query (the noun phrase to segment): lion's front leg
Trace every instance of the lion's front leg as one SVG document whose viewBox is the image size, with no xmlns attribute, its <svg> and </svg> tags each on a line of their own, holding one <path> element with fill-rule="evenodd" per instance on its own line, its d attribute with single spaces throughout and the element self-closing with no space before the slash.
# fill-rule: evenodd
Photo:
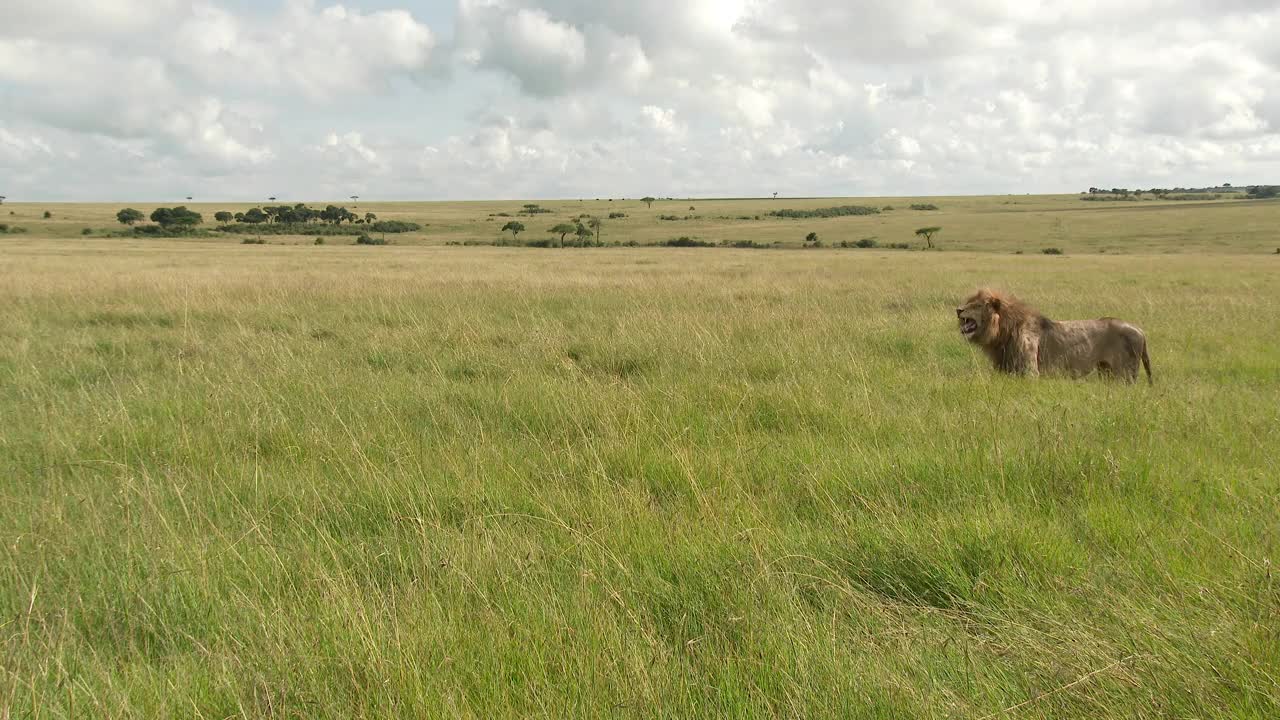
<svg viewBox="0 0 1280 720">
<path fill-rule="evenodd" d="M 1040 375 L 1039 358 L 1039 336 L 1028 336 L 1023 339 L 1021 350 L 1021 354 L 1024 362 L 1021 373 L 1029 377 L 1037 377 Z"/>
</svg>

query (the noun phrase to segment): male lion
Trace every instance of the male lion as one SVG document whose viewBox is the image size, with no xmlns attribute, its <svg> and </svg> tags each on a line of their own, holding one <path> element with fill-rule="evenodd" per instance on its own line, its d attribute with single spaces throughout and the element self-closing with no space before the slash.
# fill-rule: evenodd
<svg viewBox="0 0 1280 720">
<path fill-rule="evenodd" d="M 997 370 L 1007 373 L 1032 376 L 1055 373 L 1081 378 L 1094 371 L 1133 382 L 1139 378 L 1139 361 L 1145 370 L 1149 383 L 1153 383 L 1145 335 L 1138 327 L 1114 318 L 1106 317 L 1094 320 L 1053 321 L 1014 298 L 985 288 L 979 290 L 956 309 L 961 334 L 984 350 Z"/>
</svg>

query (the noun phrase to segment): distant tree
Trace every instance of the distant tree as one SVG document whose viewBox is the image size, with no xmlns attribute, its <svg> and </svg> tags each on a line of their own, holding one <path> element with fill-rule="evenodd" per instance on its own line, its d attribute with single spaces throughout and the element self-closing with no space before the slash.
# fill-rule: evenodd
<svg viewBox="0 0 1280 720">
<path fill-rule="evenodd" d="M 1220 186 L 1224 188 L 1228 188 L 1232 187 L 1232 184 L 1228 182 L 1224 183 Z M 4 198 L 0 198 L 1 201 Z"/>
<path fill-rule="evenodd" d="M 549 229 L 549 233 L 561 235 L 560 236 L 561 243 L 563 244 L 565 236 L 576 231 L 577 227 L 573 224 L 565 223 L 560 223 Z"/>
<path fill-rule="evenodd" d="M 338 225 L 345 221 L 351 222 L 355 220 L 357 216 L 353 213 L 344 207 L 339 207 L 332 205 L 328 205 L 324 210 L 320 212 L 319 217 L 322 221 L 329 222 Z"/>
<path fill-rule="evenodd" d="M 276 196 L 272 196 L 268 198 L 268 201 L 273 202 L 274 202 L 278 199 L 277 198 Z"/>
<path fill-rule="evenodd" d="M 364 217 L 365 223 L 371 223 L 377 220 L 377 215 L 371 212 L 367 212 Z"/>
<path fill-rule="evenodd" d="M 927 248 L 931 249 L 935 248 L 932 242 L 933 235 L 941 230 L 941 227 L 933 226 L 935 227 L 926 227 L 915 230 L 915 235 L 924 238 L 927 244 Z"/>
<path fill-rule="evenodd" d="M 131 208 L 127 208 L 119 211 L 116 215 L 118 222 L 130 226 L 145 219 L 145 215 L 140 211 Z"/>
<path fill-rule="evenodd" d="M 641 199 L 641 201 L 644 202 L 651 208 L 653 203 L 657 199 L 651 196 L 647 196 Z"/>
<path fill-rule="evenodd" d="M 777 200 L 776 199 L 778 195 L 778 191 L 777 193 L 776 191 L 772 193 L 773 199 Z"/>
<path fill-rule="evenodd" d="M 53 216 L 51 212 L 46 210 L 43 214 L 43 218 L 46 219 L 51 219 Z"/>
<path fill-rule="evenodd" d="M 191 196 L 187 196 L 184 198 L 188 201 L 194 200 L 193 199 L 193 197 Z"/>
<path fill-rule="evenodd" d="M 818 244 L 819 240 L 818 236 L 816 232 L 809 232 L 805 238 L 805 243 L 814 245 Z"/>
<path fill-rule="evenodd" d="M 519 233 L 525 230 L 523 223 L 516 221 L 509 221 L 501 228 L 501 232 L 511 231 L 514 239 L 517 237 Z"/>
<path fill-rule="evenodd" d="M 348 198 L 353 200 L 353 207 L 358 207 L 358 202 L 359 196 L 357 195 L 353 195 Z"/>
<path fill-rule="evenodd" d="M 260 224 L 268 221 L 268 216 L 261 208 L 252 208 L 241 215 L 239 213 L 237 219 L 242 222 L 250 224 Z"/>
<path fill-rule="evenodd" d="M 180 206 L 172 208 L 158 208 L 150 215 L 150 219 L 165 228 L 182 227 L 190 227 L 202 222 L 203 218 L 200 213 L 190 210 L 184 206 Z"/>
<path fill-rule="evenodd" d="M 233 214 L 228 211 L 219 211 L 214 214 L 215 220 L 220 223 L 230 223 L 234 218 Z"/>
<path fill-rule="evenodd" d="M 4 196 L 0 195 L 0 205 L 2 205 L 4 200 L 6 199 L 6 196 Z"/>
<path fill-rule="evenodd" d="M 574 231 L 580 243 L 584 245 L 589 244 L 593 235 L 593 231 L 579 222 L 577 223 Z"/>
<path fill-rule="evenodd" d="M 1252 186 L 1247 189 L 1247 197 L 1254 199 L 1265 199 L 1274 198 L 1280 195 L 1280 186 Z"/>
<path fill-rule="evenodd" d="M 588 221 L 587 226 L 595 232 L 597 245 L 602 242 L 602 230 L 605 222 L 598 217 L 593 216 Z"/>
</svg>

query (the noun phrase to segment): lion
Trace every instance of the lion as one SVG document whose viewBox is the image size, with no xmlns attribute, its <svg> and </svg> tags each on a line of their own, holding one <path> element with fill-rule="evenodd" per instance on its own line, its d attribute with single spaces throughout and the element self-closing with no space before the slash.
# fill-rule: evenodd
<svg viewBox="0 0 1280 720">
<path fill-rule="evenodd" d="M 1096 371 L 1101 375 L 1119 378 L 1131 383 L 1139 378 L 1139 362 L 1145 370 L 1149 385 L 1153 381 L 1145 334 L 1136 326 L 1113 317 L 1088 320 L 1053 321 L 1013 297 L 985 288 L 979 290 L 956 309 L 960 332 L 966 339 L 982 348 L 998 371 L 1020 375 L 1060 374 L 1078 378 Z"/>
</svg>

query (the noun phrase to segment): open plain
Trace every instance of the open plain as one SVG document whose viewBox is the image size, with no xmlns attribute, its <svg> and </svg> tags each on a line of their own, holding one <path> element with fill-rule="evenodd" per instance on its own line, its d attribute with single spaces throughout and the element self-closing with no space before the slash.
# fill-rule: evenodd
<svg viewBox="0 0 1280 720">
<path fill-rule="evenodd" d="M 455 717 L 1276 718 L 1280 708 L 1280 254 L 1280 204 L 1260 200 L 1085 202 L 1072 195 L 909 199 L 538 201 L 552 212 L 524 219 L 527 238 L 584 214 L 605 218 L 601 239 L 640 247 L 556 248 L 450 246 L 491 241 L 525 202 L 359 203 L 359 211 L 424 225 L 383 247 L 353 246 L 343 237 L 269 236 L 267 245 L 241 245 L 242 234 L 176 238 L 116 237 L 115 211 L 128 205 L 0 204 L 0 221 L 27 231 L 0 240 L 0 717 Z M 977 286 L 1014 291 L 1053 318 L 1124 317 L 1149 336 L 1156 386 L 999 377 L 957 333 L 953 307 Z M 768 212 L 854 204 L 895 208 L 864 216 L 791 220 Z M 771 249 L 650 247 L 678 237 L 781 245 Z M 832 248 L 868 237 L 914 250 Z M 921 226 L 941 226 L 930 252 L 913 233 Z M 207 216 L 248 205 L 184 203 Z M 827 247 L 801 249 L 810 231 Z"/>
</svg>

